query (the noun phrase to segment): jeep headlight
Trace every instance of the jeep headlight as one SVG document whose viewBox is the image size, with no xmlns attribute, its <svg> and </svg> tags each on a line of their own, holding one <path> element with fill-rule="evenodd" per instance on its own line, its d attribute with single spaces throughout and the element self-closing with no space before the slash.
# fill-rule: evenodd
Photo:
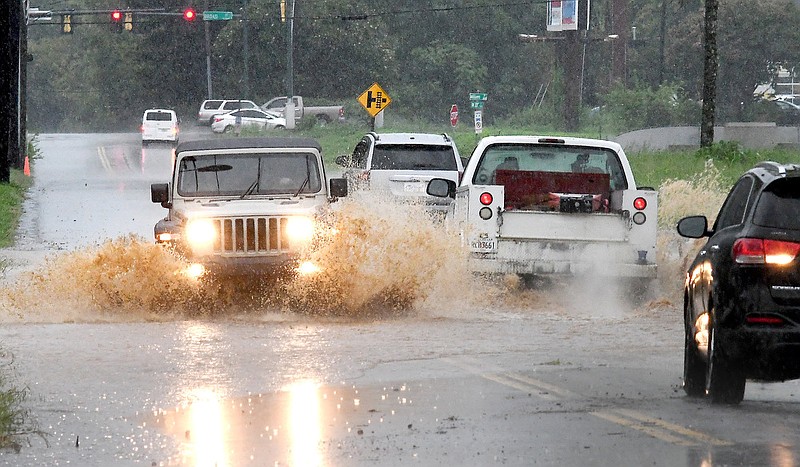
<svg viewBox="0 0 800 467">
<path fill-rule="evenodd" d="M 307 244 L 312 240 L 315 228 L 314 222 L 310 217 L 289 217 L 286 226 L 286 234 L 290 242 L 295 245 L 301 244 L 299 245 Z"/>
<path fill-rule="evenodd" d="M 213 222 L 207 219 L 196 219 L 191 221 L 187 224 L 186 231 L 186 239 L 191 247 L 201 249 L 211 247 L 216 239 L 217 235 Z"/>
</svg>

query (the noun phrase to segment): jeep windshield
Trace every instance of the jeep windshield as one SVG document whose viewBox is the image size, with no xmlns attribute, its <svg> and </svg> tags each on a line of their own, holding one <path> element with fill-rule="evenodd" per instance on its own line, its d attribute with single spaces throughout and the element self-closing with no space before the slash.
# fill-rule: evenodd
<svg viewBox="0 0 800 467">
<path fill-rule="evenodd" d="M 555 146 L 524 144 L 497 144 L 487 148 L 475 171 L 473 183 L 480 184 L 493 184 L 497 170 L 518 171 L 576 173 L 604 173 L 609 175 L 611 190 L 627 189 L 627 181 L 618 157 L 614 151 L 603 148 L 576 146 Z"/>
<path fill-rule="evenodd" d="M 381 144 L 375 146 L 372 158 L 371 169 L 376 170 L 457 170 L 457 165 L 452 147 L 448 146 L 393 144 Z"/>
<path fill-rule="evenodd" d="M 270 195 L 280 195 L 297 196 L 304 193 L 317 193 L 323 188 L 316 156 L 306 153 L 267 153 L 261 154 L 206 155 L 183 157 L 178 166 L 177 191 L 179 195 L 187 197 L 232 196 L 243 198 L 247 196 Z"/>
</svg>

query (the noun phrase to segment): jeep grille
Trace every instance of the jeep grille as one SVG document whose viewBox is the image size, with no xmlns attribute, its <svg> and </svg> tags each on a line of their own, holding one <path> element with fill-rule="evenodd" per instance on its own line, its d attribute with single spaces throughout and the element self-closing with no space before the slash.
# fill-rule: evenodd
<svg viewBox="0 0 800 467">
<path fill-rule="evenodd" d="M 245 217 L 241 218 L 229 218 L 213 219 L 214 225 L 217 232 L 217 236 L 214 246 L 214 253 L 233 256 L 250 255 L 275 255 L 290 252 L 290 247 L 286 231 L 288 217 Z"/>
</svg>

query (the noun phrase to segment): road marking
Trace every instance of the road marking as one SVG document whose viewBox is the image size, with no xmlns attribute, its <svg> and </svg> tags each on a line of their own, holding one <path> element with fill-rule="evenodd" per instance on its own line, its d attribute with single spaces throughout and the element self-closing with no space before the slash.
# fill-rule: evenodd
<svg viewBox="0 0 800 467">
<path fill-rule="evenodd" d="M 98 155 L 100 159 L 100 162 L 104 169 L 109 172 L 112 172 L 112 169 L 111 164 L 106 154 L 105 147 L 99 145 L 98 150 Z"/>
<path fill-rule="evenodd" d="M 730 441 L 714 437 L 704 433 L 662 420 L 648 416 L 643 413 L 630 409 L 620 408 L 586 412 L 595 417 L 628 428 L 632 429 L 669 443 L 681 446 L 711 445 L 716 446 L 729 446 L 735 444 Z M 571 399 L 576 400 L 586 400 L 587 397 L 569 390 L 519 373 L 496 371 L 489 371 L 497 368 L 486 369 L 479 362 L 469 357 L 461 357 L 459 361 L 452 358 L 443 358 L 442 360 L 452 365 L 463 369 L 482 378 L 523 392 L 534 393 L 541 399 L 555 401 Z"/>
<path fill-rule="evenodd" d="M 713 437 L 704 433 L 662 420 L 649 417 L 640 412 L 629 409 L 616 409 L 616 412 L 643 422 L 653 424 L 676 433 L 681 434 L 695 440 L 701 440 L 705 444 L 709 444 L 717 446 L 729 446 L 734 444 L 733 442 Z"/>
</svg>

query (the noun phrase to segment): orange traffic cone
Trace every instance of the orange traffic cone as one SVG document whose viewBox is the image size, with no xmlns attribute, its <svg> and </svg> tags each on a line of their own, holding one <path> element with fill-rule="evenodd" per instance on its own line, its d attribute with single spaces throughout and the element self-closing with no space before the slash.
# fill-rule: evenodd
<svg viewBox="0 0 800 467">
<path fill-rule="evenodd" d="M 24 167 L 23 171 L 24 175 L 29 176 L 31 175 L 29 159 L 27 155 L 26 154 L 24 161 Z"/>
</svg>

